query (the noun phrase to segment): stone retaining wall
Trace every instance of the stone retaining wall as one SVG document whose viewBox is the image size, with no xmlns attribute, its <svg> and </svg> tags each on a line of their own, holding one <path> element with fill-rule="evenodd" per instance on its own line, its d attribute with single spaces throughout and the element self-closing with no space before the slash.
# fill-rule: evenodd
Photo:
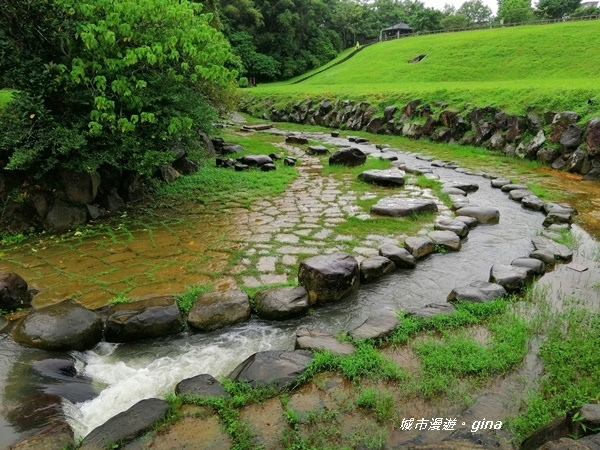
<svg viewBox="0 0 600 450">
<path fill-rule="evenodd" d="M 448 109 L 448 104 L 440 102 L 425 103 L 420 99 L 413 100 L 402 107 L 391 105 L 385 108 L 382 115 L 376 107 L 364 101 L 313 99 L 291 103 L 280 109 L 274 107 L 274 100 L 248 97 L 242 101 L 241 108 L 243 112 L 275 122 L 288 122 L 337 128 L 381 134 L 404 136 L 413 139 L 425 138 L 438 142 L 480 146 L 512 156 L 539 161 L 556 169 L 584 175 L 583 180 L 600 181 L 600 117 L 596 117 L 585 123 L 581 123 L 579 114 L 571 111 L 557 112 L 546 112 L 542 114 L 512 115 L 492 106 L 471 107 L 464 110 Z"/>
</svg>

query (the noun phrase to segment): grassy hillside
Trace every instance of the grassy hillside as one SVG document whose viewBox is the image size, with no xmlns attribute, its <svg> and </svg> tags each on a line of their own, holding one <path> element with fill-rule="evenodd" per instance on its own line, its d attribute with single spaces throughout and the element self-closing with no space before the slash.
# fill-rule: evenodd
<svg viewBox="0 0 600 450">
<path fill-rule="evenodd" d="M 600 21 L 592 21 L 516 27 L 440 34 L 389 41 L 372 45 L 345 62 L 298 84 L 281 83 L 262 85 L 250 92 L 258 96 L 276 96 L 281 99 L 304 97 L 342 97 L 367 99 L 375 103 L 387 104 L 406 101 L 419 97 L 429 101 L 441 100 L 460 107 L 469 102 L 480 105 L 491 104 L 519 114 L 527 110 L 554 109 L 574 109 L 586 115 L 597 113 L 600 102 L 600 60 L 597 56 L 600 27 Z M 408 64 L 408 60 L 424 53 L 429 55 L 418 64 Z M 587 102 L 589 98 L 596 99 L 596 104 L 590 107 Z"/>
</svg>

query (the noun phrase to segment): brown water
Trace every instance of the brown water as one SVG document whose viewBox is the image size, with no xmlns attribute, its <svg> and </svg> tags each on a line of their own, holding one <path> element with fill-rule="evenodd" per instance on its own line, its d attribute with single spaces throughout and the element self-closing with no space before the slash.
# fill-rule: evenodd
<svg viewBox="0 0 600 450">
<path fill-rule="evenodd" d="M 50 238 L 32 241 L 5 250 L 0 261 L 0 270 L 14 270 L 42 292 L 34 298 L 34 306 L 39 307 L 73 296 L 90 308 L 102 306 L 117 295 L 176 294 L 197 283 L 227 289 L 237 286 L 236 276 L 239 265 L 263 264 L 274 268 L 276 263 L 259 253 L 269 249 L 269 243 L 283 236 L 286 249 L 303 253 L 308 247 L 321 252 L 317 232 L 330 230 L 342 215 L 342 207 L 352 208 L 352 195 L 343 192 L 334 180 L 317 180 L 318 174 L 314 161 L 307 165 L 303 177 L 280 199 L 262 199 L 250 211 L 232 203 L 228 208 L 200 211 L 191 205 L 184 213 L 163 212 L 147 218 L 127 218 L 100 233 L 57 241 Z M 316 310 L 313 315 L 279 325 L 256 320 L 221 332 L 180 336 L 151 343 L 101 346 L 77 357 L 85 367 L 85 374 L 95 380 L 99 396 L 88 403 L 67 402 L 72 424 L 81 434 L 143 398 L 169 392 L 178 380 L 204 372 L 218 377 L 224 375 L 253 352 L 270 349 L 292 349 L 296 328 L 308 325 L 336 332 L 353 328 L 375 312 L 408 310 L 444 300 L 453 286 L 487 278 L 491 264 L 508 262 L 531 251 L 530 238 L 542 230 L 543 214 L 526 210 L 496 189 L 492 189 L 486 179 L 445 169 L 434 169 L 443 181 L 466 181 L 479 183 L 480 190 L 468 196 L 473 204 L 497 207 L 501 213 L 501 224 L 474 228 L 459 253 L 437 254 L 421 262 L 416 271 L 399 271 L 377 282 L 363 286 L 357 294 L 343 302 Z M 15 409 L 24 402 L 32 381 L 25 371 L 15 371 L 19 367 L 30 367 L 32 359 L 47 357 L 46 353 L 20 348 L 4 337 L 0 342 L 0 383 L 3 387 L 0 417 L 0 448 L 30 433 L 38 426 L 31 421 L 15 422 Z M 542 278 L 540 284 L 548 285 L 558 305 L 567 298 L 576 297 L 592 310 L 600 305 L 599 291 L 594 287 L 600 280 L 598 244 L 582 229 L 574 227 L 581 243 L 573 261 L 590 268 L 581 274 L 561 265 Z M 564 186 L 572 195 L 581 213 L 582 226 L 596 236 L 600 233 L 600 222 L 597 211 L 600 186 L 596 183 L 582 183 L 567 175 Z M 515 387 L 511 380 L 492 386 L 464 417 L 486 414 L 488 419 L 502 420 L 506 412 L 502 399 Z M 459 412 L 454 405 L 431 405 L 416 399 L 413 406 L 406 404 L 406 414 L 433 414 L 437 411 Z M 392 431 L 390 442 L 428 442 L 424 437 L 399 435 Z M 533 350 L 524 369 L 526 375 L 537 376 Z M 331 224 L 325 228 L 317 226 L 311 215 L 320 214 Z M 355 250 L 367 254 L 380 242 L 374 240 Z M 415 362 L 406 354 L 389 356 L 401 363 L 403 357 L 408 367 Z M 278 256 L 284 265 L 286 256 L 292 265 L 298 261 L 292 253 Z M 402 158 L 408 163 L 425 164 L 406 153 Z M 553 171 L 545 180 L 549 183 L 560 183 Z M 318 188 L 316 197 L 329 199 L 321 201 L 308 194 Z M 278 232 L 282 224 L 295 232 Z M 338 209 L 332 208 L 334 202 L 347 202 Z M 251 259 L 250 249 L 256 253 L 256 260 Z M 361 146 L 373 153 L 373 146 Z M 306 246 L 296 247 L 298 239 Z M 304 230 L 309 237 L 303 241 Z"/>
</svg>

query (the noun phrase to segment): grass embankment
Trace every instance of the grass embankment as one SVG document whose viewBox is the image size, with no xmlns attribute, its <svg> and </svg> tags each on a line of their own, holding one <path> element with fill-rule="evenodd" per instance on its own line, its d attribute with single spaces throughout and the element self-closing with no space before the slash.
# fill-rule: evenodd
<svg viewBox="0 0 600 450">
<path fill-rule="evenodd" d="M 411 100 L 421 98 L 426 102 L 442 101 L 462 110 L 467 103 L 482 106 L 490 104 L 512 113 L 548 110 L 573 110 L 579 112 L 584 118 L 598 112 L 600 100 L 600 61 L 596 56 L 598 21 L 591 21 L 447 33 L 402 39 L 375 44 L 365 49 L 347 61 L 297 84 L 285 83 L 264 84 L 245 93 L 258 97 L 273 97 L 280 104 L 309 97 L 316 98 L 362 99 L 379 106 L 402 105 Z M 407 64 L 409 60 L 420 54 L 428 54 L 426 58 L 416 64 Z M 588 99 L 595 99 L 596 103 L 589 106 Z"/>
</svg>

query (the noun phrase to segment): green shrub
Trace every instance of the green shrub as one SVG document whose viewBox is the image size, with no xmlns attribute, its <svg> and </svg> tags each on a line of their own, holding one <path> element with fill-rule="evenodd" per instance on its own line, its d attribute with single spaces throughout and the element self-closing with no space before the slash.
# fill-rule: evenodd
<svg viewBox="0 0 600 450">
<path fill-rule="evenodd" d="M 249 86 L 249 82 L 247 77 L 241 77 L 238 82 L 238 86 L 241 88 L 246 88 Z"/>
</svg>

